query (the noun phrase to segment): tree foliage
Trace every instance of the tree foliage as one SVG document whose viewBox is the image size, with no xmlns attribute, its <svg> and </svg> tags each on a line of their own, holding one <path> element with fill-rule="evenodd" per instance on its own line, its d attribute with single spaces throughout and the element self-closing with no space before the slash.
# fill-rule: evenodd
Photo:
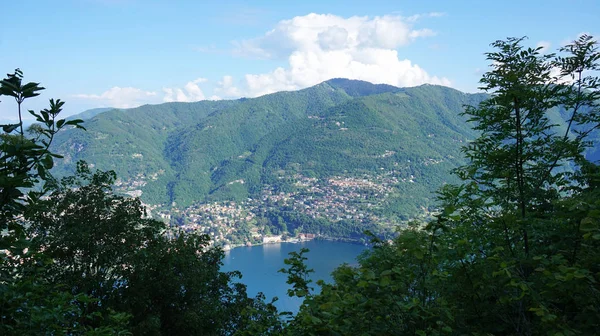
<svg viewBox="0 0 600 336">
<path fill-rule="evenodd" d="M 55 135 L 62 129 L 69 126 L 83 128 L 80 120 L 57 119 L 64 102 L 50 100 L 50 108 L 39 112 L 29 111 L 39 122 L 23 132 L 22 123 L 4 126 L 0 146 L 2 157 L 0 169 L 2 235 L 0 241 L 0 334 L 7 335 L 81 335 L 230 335 L 236 333 L 276 331 L 280 325 L 274 305 L 264 302 L 264 295 L 249 299 L 244 285 L 234 282 L 241 274 L 234 272 L 220 272 L 224 251 L 211 247 L 209 236 L 168 230 L 163 223 L 146 217 L 144 208 L 139 199 L 123 197 L 112 192 L 116 176 L 115 172 L 91 171 L 85 162 L 79 162 L 75 175 L 56 180 L 47 171 L 53 167 L 54 158 L 61 158 L 48 150 Z M 0 94 L 15 97 L 19 108 L 25 99 L 36 96 L 41 89 L 37 83 L 21 84 L 22 73 L 18 70 L 1 83 Z"/>
<path fill-rule="evenodd" d="M 600 81 L 594 74 L 599 68 L 600 54 L 597 43 L 591 36 L 583 35 L 555 54 L 543 55 L 540 48 L 525 48 L 522 37 L 493 42 L 494 51 L 486 54 L 492 68 L 481 78 L 482 88 L 492 96 L 476 106 L 466 106 L 465 113 L 481 136 L 463 148 L 469 163 L 455 170 L 462 184 L 444 186 L 439 192 L 442 208 L 434 221 L 424 224 L 414 223 L 391 242 L 377 241 L 372 251 L 363 256 L 357 268 L 345 266 L 334 271 L 334 284 L 322 284 L 321 293 L 307 298 L 286 331 L 291 334 L 375 335 L 390 334 L 416 335 L 589 335 L 597 333 L 596 325 L 600 319 L 600 262 L 599 166 L 585 159 L 583 152 L 591 143 L 586 136 L 599 127 Z M 568 122 L 565 128 L 553 123 L 550 114 L 558 109 L 564 110 Z M 292 265 L 302 261 L 294 255 Z"/>
<path fill-rule="evenodd" d="M 28 111 L 40 123 L 24 132 L 20 105 L 27 99 L 36 96 L 44 89 L 34 82 L 22 84 L 23 73 L 18 69 L 0 82 L 0 94 L 13 97 L 17 101 L 19 116 L 19 124 L 2 125 L 3 132 L 0 137 L 0 243 L 0 333 L 8 335 L 59 334 L 69 333 L 76 334 L 86 333 L 99 335 L 120 334 L 125 331 L 126 315 L 110 311 L 103 320 L 94 327 L 81 322 L 88 319 L 94 320 L 99 318 L 87 311 L 87 306 L 95 303 L 96 299 L 82 293 L 75 293 L 65 290 L 62 284 L 54 282 L 44 276 L 47 266 L 54 262 L 51 258 L 40 250 L 35 249 L 26 230 L 30 223 L 26 218 L 26 212 L 38 206 L 47 186 L 53 185 L 53 179 L 48 173 L 58 155 L 52 153 L 48 150 L 56 134 L 62 129 L 68 126 L 82 128 L 80 119 L 69 120 L 57 119 L 64 103 L 59 100 L 50 99 L 50 107 L 39 112 Z M 41 182 L 43 186 L 41 189 L 31 189 Z"/>
</svg>

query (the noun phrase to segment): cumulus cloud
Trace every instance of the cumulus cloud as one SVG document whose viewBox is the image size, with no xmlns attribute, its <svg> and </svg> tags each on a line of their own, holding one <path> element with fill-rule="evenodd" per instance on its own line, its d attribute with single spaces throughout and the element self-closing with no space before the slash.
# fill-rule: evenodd
<svg viewBox="0 0 600 336">
<path fill-rule="evenodd" d="M 415 23 L 423 17 L 440 17 L 443 13 L 432 13 L 412 16 L 407 18 L 391 15 L 371 17 L 357 16 L 346 18 L 329 14 L 313 14 L 280 21 L 274 28 L 258 38 L 235 42 L 235 53 L 241 56 L 274 59 L 287 59 L 287 66 L 277 68 L 270 72 L 261 74 L 247 74 L 237 85 L 231 76 L 225 76 L 215 91 L 224 97 L 257 96 L 283 90 L 293 90 L 303 88 L 336 77 L 365 80 L 375 83 L 383 83 L 399 86 L 414 86 L 426 83 L 451 85 L 448 79 L 429 75 L 425 70 L 408 60 L 400 57 L 398 49 L 407 45 L 420 38 L 435 36 L 435 32 L 428 28 L 418 29 L 414 28 Z"/>
<path fill-rule="evenodd" d="M 215 93 L 220 94 L 227 97 L 238 97 L 242 96 L 242 93 L 238 87 L 234 84 L 234 80 L 232 76 L 226 75 L 227 76 L 223 76 L 222 80 L 218 82 L 218 84 L 216 88 L 215 89 Z M 219 96 L 214 96 L 217 97 Z"/>
<path fill-rule="evenodd" d="M 199 78 L 189 82 L 183 88 L 162 88 L 165 95 L 163 99 L 164 102 L 190 102 L 202 100 L 206 99 L 204 94 L 202 90 L 197 84 L 207 82 L 207 78 Z"/>
<path fill-rule="evenodd" d="M 402 56 L 402 49 L 419 39 L 435 36 L 436 32 L 430 29 L 416 26 L 422 19 L 441 17 L 443 13 L 434 12 L 407 17 L 392 15 L 370 17 L 364 16 L 343 17 L 329 14 L 310 14 L 280 21 L 275 27 L 261 36 L 251 39 L 234 42 L 235 53 L 243 57 L 271 59 L 283 61 L 284 65 L 263 73 L 250 73 L 236 78 L 225 73 L 221 80 L 206 85 L 206 78 L 198 78 L 178 87 L 162 87 L 162 102 L 189 102 L 207 99 L 215 100 L 223 98 L 254 97 L 275 92 L 302 89 L 330 79 L 339 77 L 364 80 L 374 83 L 383 83 L 401 87 L 415 86 L 426 83 L 450 86 L 450 81 L 446 78 L 431 75 L 418 65 Z M 108 106 L 123 107 L 131 107 L 153 102 L 160 102 L 161 98 L 156 92 L 149 92 L 133 88 L 123 88 L 115 87 L 100 95 L 76 95 L 80 98 L 103 100 Z M 203 89 L 212 88 L 211 94 L 205 94 Z"/>
<path fill-rule="evenodd" d="M 76 94 L 71 97 L 82 99 L 97 101 L 100 106 L 107 106 L 119 108 L 131 108 L 146 104 L 161 103 L 160 95 L 154 91 L 145 91 L 137 88 L 129 87 L 121 87 L 115 86 L 100 94 Z M 163 88 L 164 97 L 162 98 L 162 102 L 189 102 L 202 100 L 206 99 L 205 94 L 199 86 L 200 83 L 204 83 L 208 81 L 206 78 L 198 78 L 187 83 L 181 88 L 176 87 L 170 88 Z M 212 99 L 220 99 L 216 95 L 209 98 Z"/>
<path fill-rule="evenodd" d="M 244 56 L 257 56 L 263 58 L 287 57 L 290 53 L 298 50 L 303 51 L 310 51 L 323 50 L 323 46 L 330 50 L 359 49 L 367 47 L 391 49 L 406 45 L 418 37 L 431 36 L 435 33 L 429 29 L 412 29 L 412 24 L 417 20 L 417 16 L 406 18 L 388 15 L 371 18 L 366 16 L 362 17 L 357 16 L 346 18 L 330 14 L 316 14 L 312 13 L 305 16 L 299 16 L 289 20 L 280 21 L 275 28 L 258 38 L 234 42 L 236 54 Z"/>
<path fill-rule="evenodd" d="M 72 96 L 75 98 L 99 101 L 100 105 L 121 108 L 130 108 L 139 106 L 145 104 L 156 102 L 157 93 L 152 91 L 145 91 L 137 88 L 129 87 L 121 87 L 115 86 L 106 91 L 101 94 L 76 94 Z"/>
</svg>

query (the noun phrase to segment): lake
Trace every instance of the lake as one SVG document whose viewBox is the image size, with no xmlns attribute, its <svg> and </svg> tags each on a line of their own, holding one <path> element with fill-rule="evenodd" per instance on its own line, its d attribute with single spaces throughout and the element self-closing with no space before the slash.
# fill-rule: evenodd
<svg viewBox="0 0 600 336">
<path fill-rule="evenodd" d="M 288 311 L 297 312 L 302 300 L 298 298 L 291 298 L 287 296 L 287 289 L 292 287 L 286 283 L 287 276 L 277 271 L 285 267 L 284 259 L 289 257 L 288 253 L 299 250 L 304 247 L 309 249 L 307 265 L 315 271 L 312 275 L 313 283 L 311 283 L 315 289 L 319 288 L 314 282 L 319 279 L 331 282 L 331 273 L 335 268 L 344 263 L 352 265 L 357 265 L 356 257 L 367 248 L 363 245 L 323 240 L 313 240 L 299 243 L 284 243 L 270 244 L 248 247 L 241 247 L 235 248 L 225 253 L 223 271 L 230 271 L 237 270 L 241 271 L 243 276 L 240 282 L 246 284 L 248 295 L 252 297 L 259 292 L 263 292 L 268 302 L 276 295 L 279 299 L 275 304 L 280 311 Z"/>
</svg>

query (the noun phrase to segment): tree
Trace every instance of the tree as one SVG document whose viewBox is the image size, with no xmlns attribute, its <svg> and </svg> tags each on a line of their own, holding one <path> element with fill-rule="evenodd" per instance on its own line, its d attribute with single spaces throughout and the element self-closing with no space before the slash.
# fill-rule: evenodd
<svg viewBox="0 0 600 336">
<path fill-rule="evenodd" d="M 49 148 L 56 133 L 65 127 L 70 125 L 81 129 L 82 120 L 74 120 L 56 119 L 62 110 L 63 102 L 59 100 L 50 99 L 50 108 L 42 110 L 38 113 L 32 110 L 28 111 L 40 124 L 33 128 L 31 132 L 26 135 L 24 131 L 21 113 L 21 105 L 25 99 L 37 96 L 44 88 L 33 82 L 22 85 L 23 73 L 17 68 L 13 74 L 7 74 L 7 78 L 0 81 L 0 96 L 4 95 L 14 97 L 18 106 L 19 124 L 11 124 L 1 125 L 3 130 L 0 147 L 0 202 L 2 221 L 1 230 L 19 230 L 19 225 L 11 225 L 19 214 L 23 212 L 26 204 L 35 202 L 42 193 L 31 191 L 26 195 L 22 193 L 22 189 L 32 187 L 41 180 L 45 181 L 51 177 L 46 172 L 53 167 L 53 159 L 61 156 L 50 152 Z M 15 130 L 19 130 L 17 135 L 12 134 Z"/>
<path fill-rule="evenodd" d="M 586 137 L 599 128 L 600 120 L 600 81 L 593 73 L 599 69 L 600 55 L 597 42 L 590 36 L 584 35 L 560 50 L 560 55 L 541 55 L 541 49 L 523 48 L 523 38 L 511 38 L 491 44 L 497 50 L 486 54 L 493 67 L 480 81 L 491 97 L 477 106 L 466 106 L 465 113 L 481 135 L 463 149 L 470 162 L 455 171 L 463 181 L 460 185 L 447 185 L 440 189 L 441 210 L 434 220 L 424 225 L 416 223 L 401 231 L 393 243 L 376 241 L 373 250 L 361 258 L 357 269 L 345 266 L 335 271 L 333 285 L 322 284 L 321 293 L 308 298 L 286 330 L 291 334 L 327 334 L 488 335 L 561 335 L 594 334 L 600 317 L 600 202 L 600 167 L 584 158 L 584 150 L 591 144 Z M 560 116 L 567 121 L 562 125 L 554 124 Z"/>
<path fill-rule="evenodd" d="M 74 294 L 64 290 L 60 284 L 52 283 L 42 276 L 51 260 L 47 255 L 33 247 L 25 229 L 29 223 L 25 217 L 26 210 L 39 206 L 40 198 L 46 191 L 43 184 L 41 190 L 31 189 L 37 183 L 52 183 L 52 177 L 46 172 L 53 167 L 53 159 L 61 156 L 50 152 L 49 148 L 56 133 L 65 127 L 70 126 L 81 128 L 81 120 L 66 121 L 58 118 L 64 103 L 59 100 L 50 99 L 50 108 L 38 112 L 28 111 L 40 123 L 25 133 L 23 127 L 21 105 L 25 99 L 36 97 L 43 88 L 37 83 L 22 84 L 23 73 L 18 69 L 0 82 L 0 95 L 15 97 L 18 106 L 19 124 L 1 125 L 3 132 L 0 136 L 0 229 L 1 233 L 0 238 L 0 333 L 6 335 L 25 335 L 45 333 L 54 334 L 79 334 L 86 333 L 99 335 L 120 334 L 124 331 L 125 315 L 111 312 L 107 315 L 105 320 L 94 328 L 81 322 L 85 319 L 94 319 L 86 311 L 85 307 L 96 300 L 80 293 Z"/>
<path fill-rule="evenodd" d="M 83 294 L 96 298 L 85 308 L 97 318 L 85 320 L 86 324 L 96 327 L 99 315 L 107 319 L 114 310 L 128 315 L 127 330 L 136 335 L 227 335 L 251 329 L 278 329 L 277 312 L 273 305 L 264 302 L 264 297 L 248 298 L 245 285 L 233 282 L 241 275 L 236 272 L 220 272 L 224 252 L 219 248 L 211 247 L 209 235 L 188 233 L 176 228 L 167 228 L 164 223 L 146 217 L 144 208 L 139 200 L 118 195 L 113 190 L 115 172 L 90 171 L 86 163 L 79 161 L 76 175 L 62 179 L 40 205 L 26 213 L 31 223 L 29 234 L 34 237 L 34 245 L 54 261 L 46 269 L 45 278 L 54 283 L 60 283 L 72 294 Z"/>
<path fill-rule="evenodd" d="M 260 327 L 267 329 L 277 328 L 276 310 L 273 305 L 264 303 L 264 297 L 251 298 L 247 297 L 245 284 L 233 283 L 234 279 L 241 276 L 238 272 L 220 272 L 224 255 L 221 249 L 209 248 L 209 236 L 178 232 L 175 239 L 170 239 L 164 236 L 158 237 L 149 243 L 146 248 L 135 255 L 135 261 L 126 276 L 127 286 L 122 289 L 119 307 L 131 312 L 133 316 L 131 330 L 137 335 L 159 334 L 164 335 L 229 335 Z"/>
<path fill-rule="evenodd" d="M 549 280 L 543 270 L 576 267 L 582 276 L 590 271 L 588 262 L 568 259 L 568 250 L 578 249 L 581 232 L 573 222 L 583 220 L 563 207 L 564 202 L 586 199 L 595 189 L 582 183 L 580 168 L 594 166 L 581 154 L 589 143 L 585 141 L 588 134 L 598 127 L 598 79 L 587 72 L 597 70 L 600 57 L 596 42 L 589 36 L 584 35 L 560 50 L 567 56 L 541 55 L 539 49 L 523 48 L 522 39 L 513 38 L 491 44 L 499 51 L 486 54 L 493 63 L 493 69 L 482 77 L 483 89 L 492 94 L 491 98 L 476 107 L 468 107 L 465 113 L 481 132 L 481 136 L 463 150 L 471 163 L 456 170 L 465 183 L 458 187 L 446 189 L 443 199 L 456 213 L 457 220 L 451 220 L 448 225 L 461 234 L 471 248 L 456 257 L 457 262 L 467 262 L 469 276 L 487 280 L 488 287 L 483 293 L 471 292 L 482 298 L 499 301 L 496 313 L 502 317 L 506 326 L 498 331 L 502 333 L 532 334 L 536 330 L 548 329 L 558 333 L 584 329 L 583 325 L 572 325 L 567 317 L 573 313 L 559 307 L 575 293 L 597 300 L 597 296 L 593 294 L 592 277 L 587 285 L 565 290 L 558 302 L 545 295 L 550 287 L 560 285 Z M 567 111 L 566 124 L 561 134 L 559 128 L 550 122 L 550 116 L 561 108 Z M 579 313 L 584 312 L 587 301 L 582 299 L 574 308 Z M 563 320 L 550 327 L 549 315 Z M 559 69 L 559 77 L 550 76 L 554 69 Z M 554 311 L 546 316 L 546 309 Z M 571 80 L 570 84 L 564 83 L 564 79 Z M 472 307 L 481 311 L 484 307 Z M 550 258 L 551 264 L 544 263 Z"/>
<path fill-rule="evenodd" d="M 53 167 L 53 159 L 61 157 L 48 151 L 55 133 L 68 125 L 78 127 L 81 121 L 56 120 L 63 103 L 51 100 L 51 108 L 37 113 L 30 111 L 41 124 L 15 135 L 8 134 L 22 127 L 22 123 L 5 126 L 1 144 L 0 183 L 2 190 L 2 229 L 9 229 L 1 236 L 0 255 L 0 335 L 68 334 L 111 335 L 163 335 L 179 334 L 202 335 L 228 335 L 241 333 L 277 331 L 280 327 L 276 308 L 262 297 L 248 298 L 244 285 L 234 282 L 240 274 L 221 272 L 223 250 L 211 247 L 209 236 L 175 231 L 165 234 L 167 227 L 162 223 L 147 217 L 140 200 L 119 195 L 112 189 L 116 176 L 114 172 L 91 171 L 86 163 L 79 161 L 76 175 L 56 181 L 47 171 Z M 1 92 L 16 97 L 19 107 L 24 99 L 34 95 L 37 85 L 21 85 L 21 72 L 17 72 L 2 83 Z"/>
<path fill-rule="evenodd" d="M 132 264 L 133 255 L 159 236 L 164 229 L 164 223 L 143 217 L 144 211 L 139 199 L 128 198 L 114 194 L 112 190 L 116 176 L 114 172 L 91 172 L 86 163 L 78 162 L 76 175 L 64 178 L 52 188 L 48 196 L 26 211 L 26 217 L 29 221 L 28 235 L 33 237 L 33 248 L 42 251 L 54 261 L 47 268 L 46 278 L 55 283 L 60 283 L 72 293 L 85 293 L 99 299 L 98 306 L 110 306 L 109 302 L 116 290 L 124 284 L 124 273 Z"/>
</svg>

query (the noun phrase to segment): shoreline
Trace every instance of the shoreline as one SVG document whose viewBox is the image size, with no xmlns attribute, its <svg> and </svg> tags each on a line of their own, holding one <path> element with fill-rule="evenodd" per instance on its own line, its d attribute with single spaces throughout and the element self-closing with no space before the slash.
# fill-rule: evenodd
<svg viewBox="0 0 600 336">
<path fill-rule="evenodd" d="M 249 246 L 245 244 L 235 245 L 230 245 L 228 244 L 220 247 L 225 252 L 231 251 L 236 248 L 245 247 L 253 247 L 258 246 L 278 244 L 285 243 L 291 243 L 295 244 L 313 241 L 316 240 L 330 241 L 334 241 L 368 246 L 366 243 L 362 243 L 359 239 L 345 238 L 339 238 L 322 236 L 318 236 L 311 239 L 303 239 L 291 238 L 295 240 L 287 240 L 275 242 L 259 243 L 253 244 Z M 225 248 L 226 245 L 229 248 Z"/>
</svg>

